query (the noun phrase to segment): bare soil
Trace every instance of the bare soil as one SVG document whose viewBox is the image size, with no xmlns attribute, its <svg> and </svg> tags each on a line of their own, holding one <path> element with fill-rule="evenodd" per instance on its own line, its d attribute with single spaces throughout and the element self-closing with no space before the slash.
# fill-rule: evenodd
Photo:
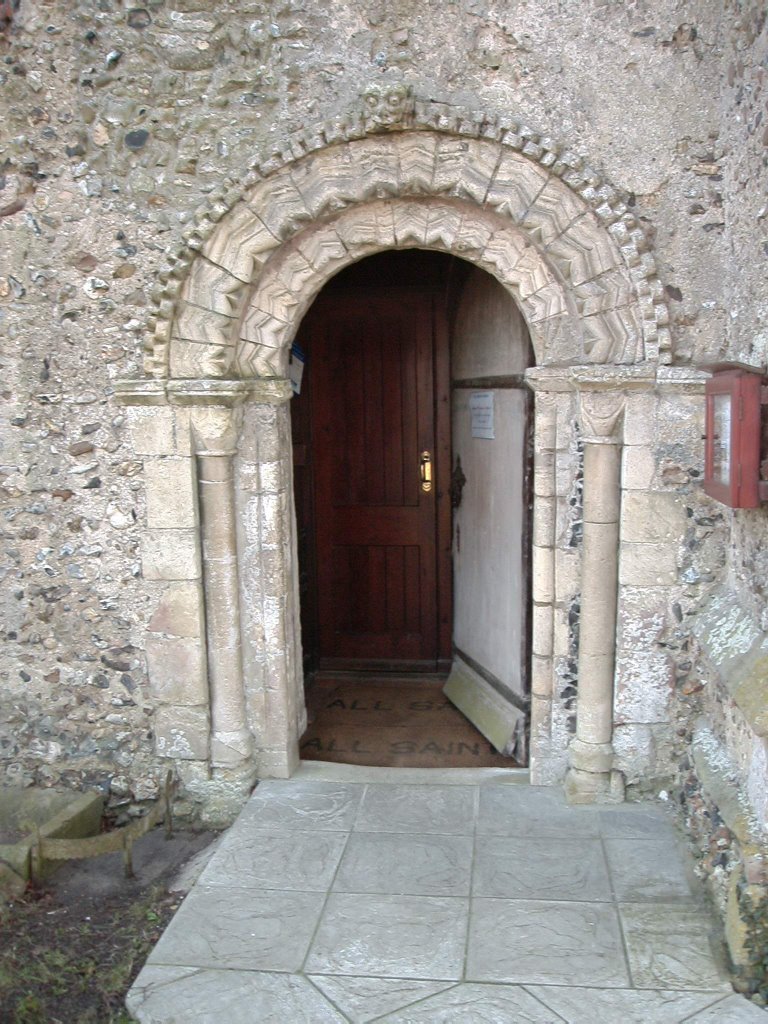
<svg viewBox="0 0 768 1024">
<path fill-rule="evenodd" d="M 24 896 L 0 907 L 0 1024 L 126 1024 L 131 1020 L 124 1008 L 124 998 L 131 984 L 183 897 L 183 891 L 173 891 L 180 868 L 209 845 L 216 833 L 178 832 L 168 841 L 161 826 L 134 844 L 135 879 L 125 878 L 121 855 L 115 854 L 66 864 L 40 886 L 30 886 Z"/>
</svg>

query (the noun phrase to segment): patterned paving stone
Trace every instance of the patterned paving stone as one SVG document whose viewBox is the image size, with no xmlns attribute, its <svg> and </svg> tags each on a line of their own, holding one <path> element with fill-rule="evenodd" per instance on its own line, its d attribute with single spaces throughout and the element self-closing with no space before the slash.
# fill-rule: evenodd
<svg viewBox="0 0 768 1024">
<path fill-rule="evenodd" d="M 474 832 L 476 799 L 477 793 L 475 787 L 451 786 L 372 785 L 367 788 L 355 825 L 356 831 L 386 832 L 409 832 L 439 834 L 459 834 L 470 835 Z"/>
<path fill-rule="evenodd" d="M 225 838 L 217 854 L 202 873 L 200 881 L 203 886 L 220 885 L 234 887 L 278 889 L 324 892 L 329 888 L 340 860 L 347 837 L 344 833 L 328 832 L 302 832 L 290 830 L 256 830 L 240 827 L 230 832 Z"/>
<path fill-rule="evenodd" d="M 442 836 L 380 833 L 356 833 L 350 836 L 333 887 L 335 891 L 405 895 L 469 896 L 472 861 L 472 838 L 468 836 Z"/>
<path fill-rule="evenodd" d="M 592 808 L 568 807 L 561 792 L 553 787 L 518 787 L 489 785 L 481 789 L 477 831 L 479 835 L 506 835 L 520 838 L 581 837 L 597 837 L 599 833 L 599 821 L 598 812 Z"/>
<path fill-rule="evenodd" d="M 219 886 L 206 888 L 198 886 L 186 899 L 147 960 L 153 964 L 277 971 L 296 971 L 300 969 L 323 906 L 324 894 L 293 892 L 263 892 Z"/>
<path fill-rule="evenodd" d="M 522 988 L 508 985 L 474 984 L 461 984 L 450 990 L 382 1018 L 380 1024 L 513 1024 L 562 1024 L 561 1018 Z"/>
<path fill-rule="evenodd" d="M 733 995 L 713 1005 L 690 1018 L 691 1024 L 765 1024 L 768 1019 L 768 1011 L 758 1007 L 740 995 Z"/>
<path fill-rule="evenodd" d="M 529 991 L 559 1014 L 569 1024 L 601 1024 L 611 1022 L 623 1024 L 678 1024 L 689 1019 L 690 1015 L 720 999 L 720 994 L 715 992 L 702 992 L 609 990 L 579 987 L 527 986 Z"/>
<path fill-rule="evenodd" d="M 251 797 L 238 820 L 259 828 L 281 827 L 289 829 L 347 831 L 352 827 L 365 786 L 349 783 L 328 783 L 312 780 L 267 780 L 261 782 Z"/>
<path fill-rule="evenodd" d="M 599 809 L 598 814 L 600 831 L 603 836 L 613 838 L 638 839 L 662 839 L 673 840 L 676 835 L 671 819 L 670 813 L 663 808 L 645 804 L 625 804 Z"/>
<path fill-rule="evenodd" d="M 198 970 L 175 967 L 146 967 L 127 999 L 127 1007 L 141 1024 L 169 1024 L 174 1021 L 182 1021 L 186 1024 L 210 1024 L 214 1021 L 230 1024 L 309 1024 L 345 1024 L 345 1018 L 305 979 L 297 975 L 225 970 Z"/>
<path fill-rule="evenodd" d="M 611 901 L 611 888 L 601 842 L 597 839 L 518 839 L 510 837 L 484 836 L 477 838 L 473 879 L 473 895 L 481 897 L 499 897 L 517 899 Z"/>
<path fill-rule="evenodd" d="M 305 968 L 308 973 L 336 974 L 362 976 L 457 980 L 461 977 L 466 939 L 468 899 L 406 896 L 376 896 L 333 893 L 329 898 Z"/>
<path fill-rule="evenodd" d="M 625 902 L 658 901 L 691 901 L 694 896 L 682 859 L 683 854 L 676 842 L 672 840 L 609 839 L 604 840 L 613 887 L 617 899 Z"/>
<path fill-rule="evenodd" d="M 354 978 L 311 975 L 310 980 L 339 1008 L 352 1024 L 365 1024 L 391 1011 L 400 1009 L 451 987 L 453 983 L 420 981 L 398 979 Z"/>
<path fill-rule="evenodd" d="M 492 899 L 473 899 L 472 905 L 466 975 L 469 980 L 517 983 L 574 985 L 580 983 L 609 987 L 628 987 L 630 983 L 624 956 L 617 914 L 614 907 L 606 904 Z"/>
<path fill-rule="evenodd" d="M 637 987 L 673 989 L 716 989 L 727 986 L 723 972 L 715 962 L 709 940 L 711 921 L 703 911 L 682 905 L 662 904 L 635 904 L 620 904 L 620 910 L 633 981 Z"/>
</svg>

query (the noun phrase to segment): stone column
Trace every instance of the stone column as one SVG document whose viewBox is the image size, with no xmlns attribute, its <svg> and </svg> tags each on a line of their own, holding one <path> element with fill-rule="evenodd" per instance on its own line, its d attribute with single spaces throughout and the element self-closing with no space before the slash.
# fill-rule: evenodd
<svg viewBox="0 0 768 1024">
<path fill-rule="evenodd" d="M 299 738 L 307 725 L 304 707 L 296 541 L 294 528 L 289 399 L 292 392 L 288 381 L 274 381 L 270 390 L 262 385 L 244 407 L 244 422 L 238 459 L 238 509 L 240 524 L 240 603 L 245 625 L 243 636 L 246 702 L 254 732 L 255 750 L 254 756 L 260 777 L 289 778 L 299 763 Z"/>
<path fill-rule="evenodd" d="M 579 636 L 577 712 L 576 736 L 569 748 L 570 769 L 566 781 L 566 795 L 572 804 L 623 799 L 621 776 L 613 772 L 613 702 L 618 576 L 621 447 L 620 434 L 625 397 L 618 393 L 581 391 L 580 406 L 583 448 L 583 539 L 581 601 Z"/>
<path fill-rule="evenodd" d="M 213 767 L 232 768 L 248 760 L 252 751 L 252 739 L 247 723 L 243 682 L 233 460 L 236 453 L 238 409 L 224 406 L 210 406 L 192 410 L 192 423 L 196 449 L 205 594 L 208 673 L 211 707 L 211 762 Z"/>
</svg>

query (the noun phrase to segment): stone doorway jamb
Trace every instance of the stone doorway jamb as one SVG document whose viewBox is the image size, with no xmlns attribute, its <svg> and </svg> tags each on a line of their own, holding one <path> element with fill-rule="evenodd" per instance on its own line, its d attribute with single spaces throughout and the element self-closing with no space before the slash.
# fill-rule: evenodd
<svg viewBox="0 0 768 1024">
<path fill-rule="evenodd" d="M 654 366 L 599 367 L 531 368 L 525 378 L 536 394 L 536 436 L 534 502 L 534 524 L 551 524 L 547 536 L 534 532 L 534 616 L 552 605 L 556 588 L 554 577 L 555 509 L 547 506 L 556 487 L 549 485 L 556 472 L 556 448 L 555 429 L 558 394 L 577 391 L 580 440 L 583 448 L 582 544 L 576 718 L 576 735 L 568 748 L 569 768 L 564 787 L 571 803 L 611 802 L 624 800 L 623 776 L 614 769 L 613 728 L 614 718 L 614 684 L 620 535 L 622 426 L 627 391 L 654 390 L 656 375 Z M 540 680 L 552 681 L 552 633 L 541 626 L 534 633 L 532 676 L 532 731 L 541 727 L 540 709 L 545 710 L 548 694 L 541 691 Z"/>
<path fill-rule="evenodd" d="M 245 406 L 283 405 L 291 397 L 290 382 L 281 379 L 261 380 L 190 379 L 186 380 L 124 382 L 115 389 L 120 404 L 144 410 L 141 423 L 145 451 L 139 453 L 152 456 L 156 472 L 148 474 L 148 507 L 165 508 L 143 552 L 145 576 L 172 586 L 182 581 L 198 598 L 186 603 L 201 610 L 198 630 L 187 629 L 183 645 L 165 635 L 165 679 L 182 674 L 184 664 L 167 665 L 168 659 L 188 659 L 194 649 L 200 662 L 200 686 L 186 678 L 186 692 L 163 688 L 163 673 L 158 667 L 154 674 L 157 684 L 156 745 L 159 753 L 177 760 L 189 788 L 203 793 L 209 820 L 227 820 L 238 810 L 259 773 L 244 684 L 240 565 L 235 467 Z M 290 735 L 278 737 L 277 746 L 290 750 L 297 746 L 296 729 L 288 729 Z M 181 479 L 191 479 L 191 487 L 173 487 L 181 469 Z M 165 549 L 156 560 L 149 549 L 154 545 Z M 159 484 L 153 494 L 153 479 Z"/>
</svg>

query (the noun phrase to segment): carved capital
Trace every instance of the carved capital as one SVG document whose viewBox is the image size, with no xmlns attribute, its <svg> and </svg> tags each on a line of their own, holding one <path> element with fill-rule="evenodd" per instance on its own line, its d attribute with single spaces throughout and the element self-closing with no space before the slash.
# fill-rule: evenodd
<svg viewBox="0 0 768 1024">
<path fill-rule="evenodd" d="M 612 392 L 581 392 L 579 397 L 580 417 L 583 440 L 588 443 L 605 444 L 621 444 L 621 430 L 626 399 L 623 394 Z"/>
<path fill-rule="evenodd" d="M 415 101 L 412 87 L 402 82 L 393 83 L 381 82 L 371 82 L 361 94 L 364 120 L 369 130 L 384 129 L 396 129 L 406 127 L 412 123 L 415 107 Z"/>
<path fill-rule="evenodd" d="M 232 407 L 222 406 L 204 406 L 191 409 L 191 422 L 196 451 L 198 456 L 224 456 L 233 455 L 236 450 L 241 418 L 241 410 L 239 406 Z"/>
<path fill-rule="evenodd" d="M 537 413 L 542 412 L 545 414 L 554 413 L 556 412 L 560 398 L 558 393 L 550 391 L 535 391 L 535 406 Z"/>
</svg>

